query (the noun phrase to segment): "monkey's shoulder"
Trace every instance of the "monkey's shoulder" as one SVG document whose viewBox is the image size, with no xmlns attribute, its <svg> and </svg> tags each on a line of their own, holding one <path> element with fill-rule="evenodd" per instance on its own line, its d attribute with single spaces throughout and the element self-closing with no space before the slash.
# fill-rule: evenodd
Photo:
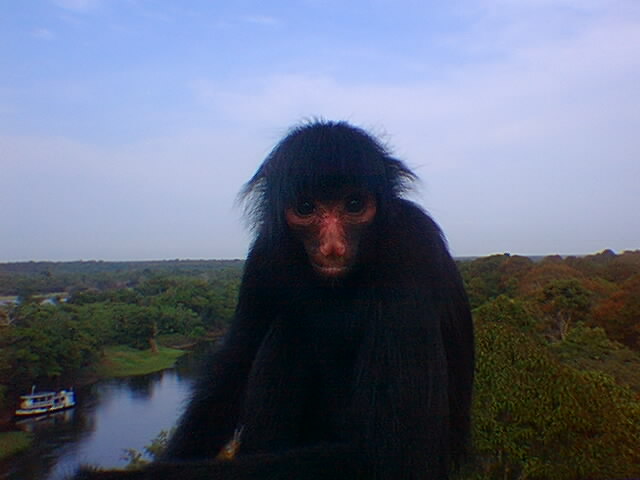
<svg viewBox="0 0 640 480">
<path fill-rule="evenodd" d="M 448 255 L 448 249 L 441 229 L 428 213 L 411 201 L 402 199 L 395 205 L 383 232 L 380 236 L 382 243 L 382 251 L 392 255 L 407 256 L 416 259 L 422 256 Z"/>
</svg>

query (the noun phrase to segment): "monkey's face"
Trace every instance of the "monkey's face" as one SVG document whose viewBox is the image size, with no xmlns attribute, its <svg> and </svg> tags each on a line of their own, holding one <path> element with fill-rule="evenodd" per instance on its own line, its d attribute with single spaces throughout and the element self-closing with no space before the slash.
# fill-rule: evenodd
<svg viewBox="0 0 640 480">
<path fill-rule="evenodd" d="M 296 236 L 303 244 L 310 263 L 316 273 L 323 278 L 340 278 L 346 276 L 357 261 L 359 244 L 366 229 L 373 221 L 377 211 L 375 198 L 369 193 L 357 191 L 347 191 L 327 200 L 318 200 L 302 198 L 293 206 L 286 209 L 285 214 L 287 223 Z"/>
</svg>

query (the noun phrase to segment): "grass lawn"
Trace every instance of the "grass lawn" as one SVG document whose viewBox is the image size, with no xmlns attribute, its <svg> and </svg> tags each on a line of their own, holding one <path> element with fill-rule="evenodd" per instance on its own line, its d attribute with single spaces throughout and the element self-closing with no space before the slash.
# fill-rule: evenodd
<svg viewBox="0 0 640 480">
<path fill-rule="evenodd" d="M 159 353 L 152 353 L 150 349 L 144 350 L 139 350 L 134 348 L 123 346 L 111 346 L 104 349 L 105 357 L 98 369 L 98 375 L 102 377 L 117 377 L 148 374 L 171 367 L 179 357 L 186 353 L 185 351 L 160 346 Z"/>
<path fill-rule="evenodd" d="M 0 460 L 3 460 L 29 447 L 32 441 L 32 436 L 28 433 L 16 431 L 4 432 L 0 433 Z"/>
</svg>

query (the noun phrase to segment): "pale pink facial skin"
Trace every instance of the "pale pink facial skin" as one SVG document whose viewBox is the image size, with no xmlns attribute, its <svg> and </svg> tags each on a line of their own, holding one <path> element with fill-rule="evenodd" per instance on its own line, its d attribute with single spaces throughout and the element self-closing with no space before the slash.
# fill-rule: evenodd
<svg viewBox="0 0 640 480">
<path fill-rule="evenodd" d="M 305 201 L 294 207 L 286 209 L 285 214 L 287 223 L 292 230 L 303 243 L 311 265 L 317 274 L 325 278 L 337 278 L 344 277 L 356 262 L 360 237 L 365 228 L 373 222 L 377 211 L 375 198 L 369 193 L 347 192 L 335 199 L 327 201 Z"/>
</svg>

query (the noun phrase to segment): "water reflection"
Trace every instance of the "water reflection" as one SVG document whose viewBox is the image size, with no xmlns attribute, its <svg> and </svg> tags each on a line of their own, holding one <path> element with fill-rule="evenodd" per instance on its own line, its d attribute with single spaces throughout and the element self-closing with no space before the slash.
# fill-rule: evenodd
<svg viewBox="0 0 640 480">
<path fill-rule="evenodd" d="M 77 390 L 78 406 L 61 414 L 23 423 L 20 427 L 35 434 L 36 438 L 33 447 L 26 453 L 13 460 L 0 477 L 9 480 L 62 480 L 83 463 L 105 467 L 122 467 L 127 463 L 123 456 L 123 448 L 133 448 L 141 451 L 161 430 L 171 428 L 183 410 L 196 369 L 203 355 L 188 355 L 173 369 L 148 375 L 103 381 L 85 389 Z"/>
<path fill-rule="evenodd" d="M 53 413 L 24 418 L 16 421 L 15 424 L 21 430 L 27 433 L 35 434 L 57 426 L 61 426 L 72 422 L 75 411 L 73 408 Z"/>
</svg>

